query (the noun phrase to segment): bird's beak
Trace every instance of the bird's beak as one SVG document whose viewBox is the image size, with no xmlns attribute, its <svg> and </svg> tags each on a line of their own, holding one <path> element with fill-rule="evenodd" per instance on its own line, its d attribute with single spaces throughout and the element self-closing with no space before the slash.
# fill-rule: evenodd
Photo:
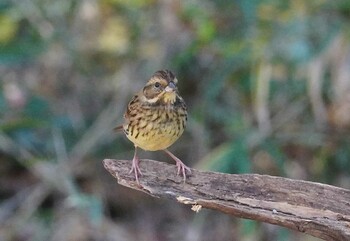
<svg viewBox="0 0 350 241">
<path fill-rule="evenodd" d="M 171 81 L 165 89 L 166 92 L 173 92 L 177 89 L 176 88 L 175 84 Z"/>
</svg>

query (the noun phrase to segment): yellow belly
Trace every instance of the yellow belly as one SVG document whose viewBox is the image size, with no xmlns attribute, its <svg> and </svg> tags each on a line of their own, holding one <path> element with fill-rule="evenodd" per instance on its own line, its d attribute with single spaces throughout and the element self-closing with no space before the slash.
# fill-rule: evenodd
<svg viewBox="0 0 350 241">
<path fill-rule="evenodd" d="M 175 122 L 171 122 L 166 124 L 162 124 L 156 127 L 151 123 L 147 124 L 145 128 L 143 129 L 136 130 L 136 128 L 131 132 L 130 130 L 127 135 L 128 139 L 132 142 L 137 146 L 145 150 L 150 151 L 164 150 L 173 144 L 182 134 L 184 129 L 176 126 Z"/>
<path fill-rule="evenodd" d="M 127 121 L 123 126 L 124 131 L 129 140 L 139 147 L 145 150 L 150 151 L 164 150 L 173 144 L 182 134 L 186 124 L 187 118 L 186 105 L 155 105 L 153 106 L 148 104 L 140 105 L 134 105 L 128 106 Z"/>
</svg>

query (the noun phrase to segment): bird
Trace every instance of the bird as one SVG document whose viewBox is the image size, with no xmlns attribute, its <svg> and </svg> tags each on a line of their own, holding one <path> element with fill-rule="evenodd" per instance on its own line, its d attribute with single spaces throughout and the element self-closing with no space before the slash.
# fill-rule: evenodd
<svg viewBox="0 0 350 241">
<path fill-rule="evenodd" d="M 145 86 L 136 94 L 131 99 L 124 114 L 124 123 L 114 129 L 123 131 L 128 139 L 134 144 L 134 155 L 132 161 L 132 165 L 129 174 L 134 173 L 136 181 L 139 185 L 139 176 L 142 176 L 142 172 L 139 166 L 138 148 L 148 151 L 163 151 L 167 154 L 176 162 L 177 170 L 177 175 L 182 175 L 184 183 L 186 180 L 186 173 L 191 174 L 191 169 L 187 166 L 177 157 L 167 149 L 183 134 L 187 120 L 187 107 L 183 99 L 180 95 L 177 87 L 178 81 L 174 73 L 170 70 L 164 69 L 155 72 L 147 82 Z"/>
</svg>

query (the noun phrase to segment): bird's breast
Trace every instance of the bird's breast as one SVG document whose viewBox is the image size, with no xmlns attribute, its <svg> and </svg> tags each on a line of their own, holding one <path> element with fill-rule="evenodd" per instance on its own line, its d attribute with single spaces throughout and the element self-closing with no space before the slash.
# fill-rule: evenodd
<svg viewBox="0 0 350 241">
<path fill-rule="evenodd" d="M 185 128 L 187 117 L 187 113 L 185 108 L 176 108 L 169 106 L 147 106 L 143 107 L 141 106 L 136 112 L 136 114 L 131 115 L 128 123 L 123 126 L 128 139 L 134 143 L 137 146 L 145 150 L 152 151 L 162 150 L 167 148 L 173 144 L 182 134 Z"/>
</svg>

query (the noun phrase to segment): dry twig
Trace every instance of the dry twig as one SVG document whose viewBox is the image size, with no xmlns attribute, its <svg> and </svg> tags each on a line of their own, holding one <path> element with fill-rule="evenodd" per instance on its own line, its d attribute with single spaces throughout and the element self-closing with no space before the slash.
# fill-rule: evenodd
<svg viewBox="0 0 350 241">
<path fill-rule="evenodd" d="M 192 168 L 192 174 L 184 184 L 180 176 L 175 176 L 176 166 L 152 160 L 141 160 L 140 165 L 143 175 L 140 179 L 140 185 L 137 185 L 133 175 L 129 174 L 131 162 L 127 160 L 104 159 L 103 163 L 106 169 L 117 179 L 119 184 L 141 191 L 153 196 L 161 198 L 174 199 L 182 203 L 192 205 L 192 210 L 198 211 L 202 208 L 209 208 L 235 216 L 269 223 L 285 227 L 326 240 L 350 240 L 350 190 L 324 184 L 258 174 L 245 174 L 241 175 L 199 171 Z"/>
</svg>

